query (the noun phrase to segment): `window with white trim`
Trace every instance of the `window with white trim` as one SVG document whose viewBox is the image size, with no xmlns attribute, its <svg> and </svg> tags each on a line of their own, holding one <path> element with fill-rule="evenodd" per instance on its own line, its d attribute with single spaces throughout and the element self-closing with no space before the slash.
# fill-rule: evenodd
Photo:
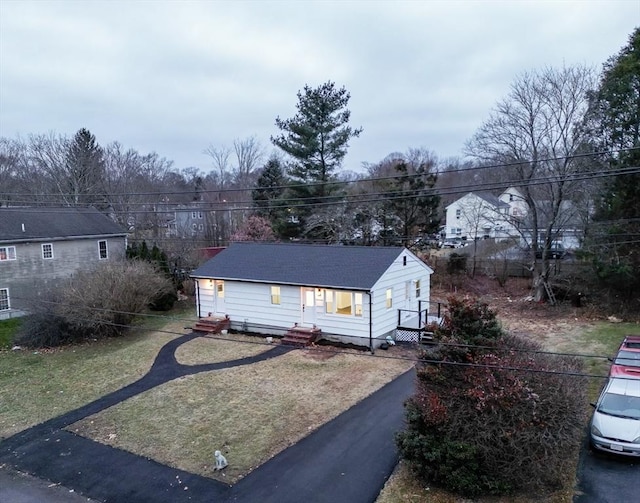
<svg viewBox="0 0 640 503">
<path fill-rule="evenodd" d="M 393 292 L 392 288 L 390 288 L 386 290 L 385 304 L 387 309 L 388 309 L 392 308 L 393 302 Z"/>
<path fill-rule="evenodd" d="M 416 298 L 420 298 L 421 294 L 421 284 L 419 279 L 415 280 L 415 294 Z"/>
<path fill-rule="evenodd" d="M 216 283 L 217 298 L 223 299 L 224 297 L 224 281 L 220 280 L 217 280 Z"/>
<path fill-rule="evenodd" d="M 3 288 L 1 289 L 0 290 L 0 311 L 5 310 L 9 310 L 10 308 L 9 296 L 9 292 L 8 288 Z"/>
<path fill-rule="evenodd" d="M 363 316 L 363 294 L 359 292 L 354 293 L 355 317 L 356 316 L 360 317 Z"/>
<path fill-rule="evenodd" d="M 361 317 L 363 314 L 363 294 L 360 292 L 356 292 L 332 290 L 324 290 L 324 299 L 325 311 L 327 314 L 347 316 L 354 316 Z"/>
<path fill-rule="evenodd" d="M 50 243 L 46 243 L 41 245 L 42 249 L 42 258 L 45 259 L 53 259 L 53 245 Z"/>
<path fill-rule="evenodd" d="M 104 259 L 108 259 L 108 251 L 107 242 L 106 240 L 102 240 L 98 242 L 99 250 L 99 259 L 103 260 Z"/>
<path fill-rule="evenodd" d="M 271 286 L 271 295 L 270 293 L 271 300 L 271 304 L 276 305 L 280 305 L 281 303 L 281 293 L 280 286 Z"/>
<path fill-rule="evenodd" d="M 331 290 L 326 290 L 325 293 L 325 312 L 331 315 L 334 311 L 334 303 L 333 299 L 334 299 L 333 291 Z"/>
<path fill-rule="evenodd" d="M 16 260 L 16 251 L 15 246 L 7 246 L 5 247 L 0 247 L 0 261 L 3 261 Z"/>
</svg>

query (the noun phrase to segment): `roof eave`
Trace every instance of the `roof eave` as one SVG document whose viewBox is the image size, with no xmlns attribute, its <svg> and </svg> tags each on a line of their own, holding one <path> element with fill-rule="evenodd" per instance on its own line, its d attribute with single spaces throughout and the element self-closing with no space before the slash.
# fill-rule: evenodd
<svg viewBox="0 0 640 503">
<path fill-rule="evenodd" d="M 58 241 L 67 241 L 85 239 L 111 238 L 122 237 L 127 237 L 127 233 L 118 233 L 116 234 L 101 234 L 85 235 L 73 236 L 51 237 L 31 237 L 16 239 L 0 239 L 0 244 L 25 243 L 39 241 L 55 242 Z"/>
<path fill-rule="evenodd" d="M 319 284 L 300 283 L 279 281 L 260 280 L 252 279 L 244 279 L 232 277 L 209 276 L 197 275 L 199 276 L 190 275 L 191 278 L 196 279 L 232 281 L 247 283 L 254 283 L 287 286 L 295 286 L 311 288 L 336 289 L 367 292 L 374 286 L 368 287 L 350 286 Z"/>
</svg>

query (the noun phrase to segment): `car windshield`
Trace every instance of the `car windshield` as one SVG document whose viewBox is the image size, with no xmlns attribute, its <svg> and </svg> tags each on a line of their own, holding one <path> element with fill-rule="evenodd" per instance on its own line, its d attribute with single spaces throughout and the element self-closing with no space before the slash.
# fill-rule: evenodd
<svg viewBox="0 0 640 503">
<path fill-rule="evenodd" d="M 634 352 L 621 350 L 618 353 L 614 361 L 616 365 L 640 367 L 640 352 Z"/>
<path fill-rule="evenodd" d="M 640 420 L 640 397 L 629 396 L 612 393 L 606 393 L 603 398 L 598 407 L 599 412 L 610 415 Z"/>
</svg>

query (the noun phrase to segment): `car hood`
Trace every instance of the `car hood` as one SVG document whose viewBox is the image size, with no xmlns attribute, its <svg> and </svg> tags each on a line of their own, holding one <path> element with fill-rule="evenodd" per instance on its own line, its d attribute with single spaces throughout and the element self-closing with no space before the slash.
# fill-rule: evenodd
<svg viewBox="0 0 640 503">
<path fill-rule="evenodd" d="M 632 442 L 640 436 L 640 420 L 634 419 L 622 418 L 605 414 L 595 411 L 592 422 L 595 427 L 600 431 L 603 437 L 629 442 Z"/>
</svg>

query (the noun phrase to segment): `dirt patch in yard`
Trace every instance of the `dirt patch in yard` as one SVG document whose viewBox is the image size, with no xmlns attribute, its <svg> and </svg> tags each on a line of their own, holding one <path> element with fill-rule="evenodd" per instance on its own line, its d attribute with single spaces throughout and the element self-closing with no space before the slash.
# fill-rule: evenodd
<svg viewBox="0 0 640 503">
<path fill-rule="evenodd" d="M 502 287 L 493 279 L 486 277 L 476 277 L 465 282 L 465 284 L 454 291 L 444 288 L 438 287 L 432 288 L 432 301 L 443 302 L 451 295 L 475 297 L 485 302 L 495 311 L 505 330 L 513 334 L 526 338 L 532 338 L 539 342 L 549 351 L 566 351 L 571 345 L 576 336 L 591 328 L 597 322 L 606 319 L 606 313 L 598 313 L 593 306 L 575 307 L 568 302 L 561 302 L 556 305 L 532 301 L 530 280 L 517 278 L 511 279 Z M 596 348 L 583 347 L 581 352 L 586 354 Z"/>
</svg>

